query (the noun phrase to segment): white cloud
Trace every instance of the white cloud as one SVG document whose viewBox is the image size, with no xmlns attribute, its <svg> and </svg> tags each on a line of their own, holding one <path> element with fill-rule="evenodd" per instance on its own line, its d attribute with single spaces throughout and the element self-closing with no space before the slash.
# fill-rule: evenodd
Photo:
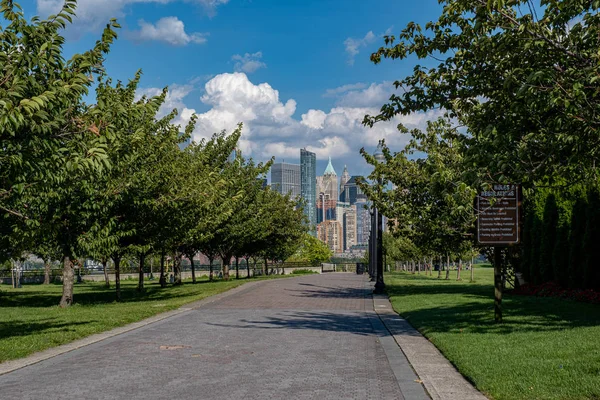
<svg viewBox="0 0 600 400">
<path fill-rule="evenodd" d="M 353 168 L 353 173 L 366 173 L 367 166 L 359 154 L 361 146 L 373 151 L 379 140 L 383 138 L 393 151 L 400 151 L 410 138 L 397 132 L 397 124 L 402 123 L 411 128 L 417 127 L 424 128 L 428 120 L 435 119 L 442 115 L 441 110 L 396 117 L 391 121 L 378 123 L 372 128 L 365 127 L 362 122 L 366 114 L 377 115 L 382 103 L 374 104 L 380 97 L 378 87 L 387 88 L 387 83 L 374 84 L 361 90 L 347 90 L 340 95 L 337 106 L 329 110 L 311 109 L 299 116 L 295 116 L 297 104 L 294 99 L 281 99 L 279 92 L 267 83 L 254 84 L 244 73 L 224 73 L 216 76 L 205 84 L 205 92 L 200 100 L 211 109 L 198 115 L 198 121 L 193 138 L 198 141 L 222 130 L 230 132 L 242 121 L 244 126 L 240 147 L 244 154 L 262 161 L 273 157 L 293 162 L 299 160 L 299 148 L 305 148 L 316 153 L 318 158 L 322 160 L 331 155 L 336 162 L 342 162 Z M 175 122 L 184 126 L 195 110 L 186 106 L 184 100 L 191 90 L 190 85 L 174 86 L 161 112 L 168 112 L 173 106 L 181 111 Z M 140 93 L 157 94 L 161 89 L 154 88 L 141 90 Z M 362 96 L 372 100 L 359 101 Z"/>
<path fill-rule="evenodd" d="M 365 47 L 375 41 L 376 36 L 371 30 L 362 38 L 347 38 L 344 42 L 345 48 L 348 55 L 348 64 L 353 66 L 354 62 L 355 56 L 359 54 L 360 48 Z"/>
<path fill-rule="evenodd" d="M 237 72 L 243 72 L 247 74 L 250 74 L 261 68 L 266 68 L 267 65 L 261 61 L 262 57 L 262 53 L 261 51 L 251 54 L 246 52 L 243 56 L 238 54 L 234 55 L 231 59 L 236 62 L 233 69 Z"/>
<path fill-rule="evenodd" d="M 69 34 L 72 36 L 79 36 L 86 32 L 96 32 L 105 26 L 112 17 L 121 20 L 126 14 L 125 8 L 133 4 L 148 3 L 165 4 L 177 2 L 184 2 L 194 4 L 202 7 L 209 16 L 215 15 L 217 7 L 221 5 L 227 4 L 230 0 L 78 0 L 73 26 L 68 27 Z M 64 3 L 64 0 L 36 0 L 37 6 L 37 13 L 44 18 L 51 14 L 55 14 L 59 12 Z"/>
<path fill-rule="evenodd" d="M 356 57 L 360 52 L 360 48 L 366 47 L 375 41 L 378 36 L 381 37 L 391 34 L 393 27 L 389 27 L 383 34 L 377 35 L 370 31 L 362 38 L 347 38 L 344 42 L 346 52 L 348 55 L 348 59 L 347 61 L 349 65 L 353 65 Z"/>
<path fill-rule="evenodd" d="M 348 84 L 335 88 L 331 89 L 327 89 L 325 93 L 324 92 L 323 97 L 336 97 L 341 94 L 346 93 L 346 92 L 365 88 L 368 86 L 364 83 L 356 83 L 354 84 Z"/>
<path fill-rule="evenodd" d="M 175 46 L 183 46 L 192 43 L 201 44 L 206 42 L 206 39 L 203 34 L 198 33 L 186 34 L 184 23 L 175 16 L 161 18 L 155 24 L 149 23 L 143 20 L 139 21 L 140 30 L 133 35 L 140 40 L 151 40 L 162 41 Z"/>
</svg>

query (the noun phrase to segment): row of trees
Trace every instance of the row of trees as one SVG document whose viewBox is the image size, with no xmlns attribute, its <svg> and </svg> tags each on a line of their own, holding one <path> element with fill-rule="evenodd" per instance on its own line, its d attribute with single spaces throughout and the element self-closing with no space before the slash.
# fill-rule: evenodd
<svg viewBox="0 0 600 400">
<path fill-rule="evenodd" d="M 421 62 L 412 72 L 394 83 L 398 91 L 377 115 L 365 117 L 364 123 L 371 126 L 381 121 L 401 120 L 404 115 L 426 112 L 441 117 L 429 122 L 425 131 L 398 126 L 401 132 L 411 137 L 406 150 L 393 154 L 384 146 L 385 163 L 379 163 L 363 151 L 364 158 L 375 167 L 371 180 L 394 184 L 395 190 L 383 191 L 383 185 L 363 188 L 375 204 L 393 223 L 395 234 L 408 240 L 423 254 L 449 254 L 458 259 L 473 246 L 476 215 L 473 205 L 476 194 L 496 183 L 518 183 L 523 185 L 525 220 L 520 251 L 506 251 L 504 258 L 535 283 L 554 279 L 576 287 L 590 285 L 598 258 L 593 243 L 600 233 L 597 220 L 598 167 L 600 148 L 600 94 L 598 90 L 600 25 L 599 3 L 595 1 L 564 0 L 560 1 L 510 0 L 440 0 L 443 10 L 439 18 L 424 25 L 409 23 L 398 36 L 385 36 L 385 45 L 370 57 L 376 65 L 386 59 L 417 59 Z M 556 210 L 556 199 L 567 198 L 571 205 Z"/>
<path fill-rule="evenodd" d="M 524 231 L 526 235 L 523 239 L 522 271 L 527 280 L 536 284 L 553 281 L 565 288 L 590 289 L 600 290 L 600 269 L 596 268 L 600 257 L 600 249 L 597 245 L 600 238 L 600 193 L 597 187 L 587 190 L 578 188 L 558 195 L 552 192 L 541 191 L 535 200 L 526 204 L 527 214 L 524 224 Z"/>
<path fill-rule="evenodd" d="M 112 82 L 102 65 L 116 36 L 117 22 L 109 22 L 93 49 L 66 60 L 63 55 L 61 30 L 71 21 L 77 1 L 67 0 L 59 13 L 42 20 L 35 18 L 28 24 L 18 4 L 11 1 L 1 0 L 0 11 L 7 23 L 0 33 L 0 241 L 0 259 L 18 259 L 32 252 L 45 260 L 61 260 L 63 267 L 63 294 L 60 305 L 67 306 L 73 302 L 73 261 L 90 257 L 103 262 L 113 259 L 116 276 L 116 297 L 120 298 L 120 264 L 125 256 L 139 259 L 139 291 L 144 289 L 143 270 L 145 258 L 152 254 L 161 255 L 161 284 L 165 286 L 164 263 L 166 254 L 174 257 L 175 283 L 181 283 L 181 258 L 189 257 L 195 282 L 193 255 L 201 251 L 212 261 L 217 257 L 223 259 L 223 277 L 228 280 L 230 259 L 257 257 L 275 261 L 284 260 L 294 253 L 302 242 L 306 228 L 302 210 L 288 198 L 262 186 L 262 179 L 272 163 L 256 163 L 237 152 L 234 160 L 228 160 L 238 142 L 242 127 L 229 134 L 222 132 L 187 146 L 195 126 L 195 115 L 183 130 L 173 123 L 177 110 L 161 117 L 159 111 L 167 95 L 166 87 L 160 96 L 137 98 L 140 72 L 128 83 Z M 96 89 L 95 104 L 87 104 L 82 99 L 95 83 Z"/>
</svg>

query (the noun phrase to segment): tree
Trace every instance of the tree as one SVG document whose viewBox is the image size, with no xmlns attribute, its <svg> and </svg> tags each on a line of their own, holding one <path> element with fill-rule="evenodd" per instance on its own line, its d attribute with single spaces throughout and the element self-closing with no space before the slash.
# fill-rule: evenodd
<svg viewBox="0 0 600 400">
<path fill-rule="evenodd" d="M 600 17 L 597 2 L 572 0 L 559 1 L 503 0 L 440 0 L 444 7 L 440 17 L 424 26 L 411 22 L 396 36 L 385 36 L 385 45 L 370 57 L 376 64 L 386 58 L 403 59 L 415 56 L 425 64 L 416 66 L 413 73 L 395 82 L 396 88 L 402 88 L 401 94 L 395 94 L 377 116 L 367 116 L 364 123 L 371 125 L 379 121 L 392 119 L 396 115 L 438 109 L 445 110 L 464 129 L 459 138 L 467 144 L 466 156 L 478 175 L 494 181 L 533 183 L 537 181 L 552 182 L 561 177 L 574 182 L 592 178 L 600 142 L 596 134 L 600 121 L 600 116 L 597 112 L 600 94 L 597 90 Z"/>
<path fill-rule="evenodd" d="M 313 266 L 317 266 L 324 262 L 327 262 L 334 255 L 327 245 L 313 236 L 307 233 L 305 233 L 302 238 L 302 243 L 294 255 L 287 260 L 290 261 L 306 262 Z"/>
<path fill-rule="evenodd" d="M 87 196 L 94 180 L 105 167 L 106 138 L 101 125 L 90 116 L 83 114 L 82 99 L 92 82 L 90 78 L 101 70 L 104 57 L 116 35 L 114 29 L 119 26 L 112 19 L 93 49 L 65 60 L 62 55 L 63 38 L 59 32 L 70 22 L 76 6 L 76 1 L 67 0 L 58 14 L 50 16 L 47 20 L 34 19 L 28 24 L 18 4 L 8 0 L 0 2 L 0 10 L 8 23 L 0 33 L 0 62 L 3 66 L 0 77 L 0 147 L 4 150 L 0 156 L 0 216 L 9 228 L 0 244 L 8 244 L 14 249 L 24 248 L 39 231 L 53 235 L 52 246 L 60 248 L 63 265 L 63 294 L 60 305 L 64 307 L 73 303 L 73 271 L 71 261 L 76 254 L 79 235 L 87 230 L 91 222 L 87 217 Z"/>
<path fill-rule="evenodd" d="M 549 194 L 546 199 L 541 227 L 541 229 L 538 234 L 541 236 L 539 258 L 539 264 L 540 276 L 543 282 L 547 282 L 552 281 L 554 277 L 553 272 L 553 250 L 556 244 L 557 230 L 559 219 L 559 215 L 555 194 Z"/>
</svg>

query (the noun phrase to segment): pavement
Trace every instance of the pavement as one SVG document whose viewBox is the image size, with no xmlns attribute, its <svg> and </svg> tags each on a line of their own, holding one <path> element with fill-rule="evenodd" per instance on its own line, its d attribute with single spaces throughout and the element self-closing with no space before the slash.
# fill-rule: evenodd
<svg viewBox="0 0 600 400">
<path fill-rule="evenodd" d="M 249 283 L 226 293 L 187 305 L 175 311 L 13 362 L 0 364 L 0 398 L 21 399 L 193 399 L 421 399 L 477 400 L 486 398 L 470 385 L 431 344 L 394 312 L 384 296 L 371 296 L 372 286 L 364 276 L 342 273 L 332 273 Z"/>
</svg>

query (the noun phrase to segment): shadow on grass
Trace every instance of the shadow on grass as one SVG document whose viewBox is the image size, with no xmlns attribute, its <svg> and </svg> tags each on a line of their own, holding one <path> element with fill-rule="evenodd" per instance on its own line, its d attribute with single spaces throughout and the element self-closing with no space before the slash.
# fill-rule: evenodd
<svg viewBox="0 0 600 400">
<path fill-rule="evenodd" d="M 430 280 L 430 284 L 421 283 L 408 286 L 404 276 L 404 282 L 395 282 L 385 287 L 392 302 L 401 308 L 405 307 L 409 310 L 401 313 L 403 317 L 423 333 L 452 332 L 505 334 L 515 332 L 526 332 L 561 331 L 579 327 L 587 327 L 600 325 L 600 307 L 566 300 L 526 296 L 505 295 L 503 301 L 503 324 L 494 323 L 494 310 L 493 285 L 450 282 L 446 283 Z M 422 307 L 415 303 L 417 296 L 424 296 L 427 300 Z M 440 305 L 431 306 L 431 300 L 440 295 Z"/>
<path fill-rule="evenodd" d="M 0 322 L 0 338 L 5 339 L 12 337 L 27 337 L 33 334 L 41 333 L 50 330 L 59 330 L 62 332 L 76 331 L 75 326 L 88 324 L 98 322 L 93 320 L 72 322 L 64 323 L 66 322 L 57 322 L 52 319 L 46 319 L 35 322 L 22 323 L 13 321 L 9 322 Z"/>
<path fill-rule="evenodd" d="M 126 282 L 121 288 L 121 303 L 145 301 L 164 301 L 184 297 L 189 297 L 192 293 L 184 288 L 193 287 L 201 289 L 203 285 L 220 281 L 201 281 L 194 284 L 190 282 L 180 286 L 169 285 L 161 289 L 159 282 L 147 283 L 143 292 L 138 292 L 135 285 Z M 57 306 L 61 298 L 61 291 L 54 285 L 47 286 L 41 285 L 35 285 L 37 290 L 32 290 L 32 286 L 28 286 L 24 291 L 0 292 L 0 308 L 13 307 L 46 307 Z M 116 301 L 116 294 L 114 285 L 107 289 L 100 283 L 75 284 L 74 304 L 89 305 L 108 304 Z"/>
</svg>

